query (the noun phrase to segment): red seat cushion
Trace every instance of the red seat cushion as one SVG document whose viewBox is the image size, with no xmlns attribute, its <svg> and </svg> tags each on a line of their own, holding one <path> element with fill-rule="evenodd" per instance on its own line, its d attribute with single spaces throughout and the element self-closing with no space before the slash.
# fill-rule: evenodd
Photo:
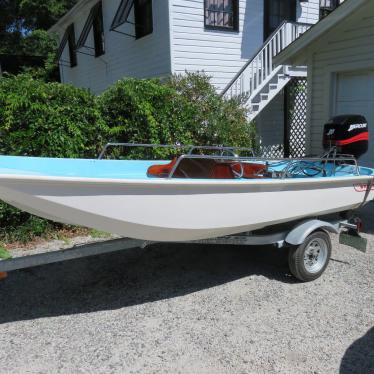
<svg viewBox="0 0 374 374">
<path fill-rule="evenodd" d="M 176 164 L 177 160 L 175 157 L 170 163 L 162 165 L 153 165 L 149 167 L 147 171 L 147 175 L 150 177 L 167 178 L 175 164 Z"/>
<path fill-rule="evenodd" d="M 210 178 L 215 179 L 234 179 L 235 177 L 230 164 L 226 163 L 217 163 L 217 164 L 213 166 L 213 169 Z"/>
<path fill-rule="evenodd" d="M 173 177 L 180 178 L 211 179 L 235 179 L 235 173 L 239 174 L 243 173 L 243 178 L 251 179 L 254 178 L 259 178 L 258 175 L 266 171 L 266 164 L 248 163 L 224 162 L 208 159 L 191 159 L 185 158 L 180 163 Z M 174 158 L 170 163 L 162 165 L 153 165 L 148 168 L 147 174 L 149 177 L 166 178 L 169 176 L 171 171 L 177 162 L 177 158 Z"/>
<path fill-rule="evenodd" d="M 236 163 L 236 164 L 232 165 L 232 167 L 235 171 L 236 172 L 240 174 L 242 171 L 241 166 L 242 164 L 243 172 L 243 178 L 249 179 L 258 178 L 258 175 L 265 172 L 266 170 L 266 165 L 264 164 L 250 163 L 242 163 L 241 165 Z"/>
</svg>

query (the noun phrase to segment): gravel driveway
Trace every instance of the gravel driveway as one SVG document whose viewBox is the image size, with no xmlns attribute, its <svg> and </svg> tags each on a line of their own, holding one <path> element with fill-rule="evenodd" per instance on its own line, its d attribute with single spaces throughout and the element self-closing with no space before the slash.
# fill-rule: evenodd
<svg viewBox="0 0 374 374">
<path fill-rule="evenodd" d="M 366 254 L 338 244 L 335 237 L 333 258 L 325 274 L 314 283 L 298 284 L 288 273 L 287 263 L 282 251 L 270 248 L 220 247 L 181 245 L 159 245 L 142 249 L 40 267 L 11 273 L 8 279 L 0 283 L 0 373 L 271 373 L 374 373 L 374 202 L 363 210 L 370 246 Z"/>
</svg>

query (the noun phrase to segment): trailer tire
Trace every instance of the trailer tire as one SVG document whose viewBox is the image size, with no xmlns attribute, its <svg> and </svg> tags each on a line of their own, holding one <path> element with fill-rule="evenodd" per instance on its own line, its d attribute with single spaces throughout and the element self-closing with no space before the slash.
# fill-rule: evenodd
<svg viewBox="0 0 374 374">
<path fill-rule="evenodd" d="M 332 246 L 330 236 L 324 231 L 319 230 L 314 232 L 308 236 L 302 244 L 298 246 L 293 246 L 289 248 L 288 261 L 291 273 L 298 279 L 303 282 L 309 282 L 317 279 L 322 275 L 328 265 L 331 255 Z"/>
</svg>

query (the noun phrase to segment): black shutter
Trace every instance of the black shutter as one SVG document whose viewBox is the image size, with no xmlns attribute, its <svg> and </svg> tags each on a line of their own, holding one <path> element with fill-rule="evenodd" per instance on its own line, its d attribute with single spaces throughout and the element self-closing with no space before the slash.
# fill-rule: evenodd
<svg viewBox="0 0 374 374">
<path fill-rule="evenodd" d="M 95 57 L 99 57 L 105 53 L 104 44 L 104 32 L 103 19 L 102 6 L 102 2 L 100 2 L 96 13 L 93 22 L 94 43 L 95 51 Z"/>
<path fill-rule="evenodd" d="M 152 33 L 153 31 L 153 19 L 152 4 L 152 0 L 134 0 L 135 26 L 135 30 L 137 40 L 138 39 Z"/>
<path fill-rule="evenodd" d="M 86 21 L 81 34 L 78 40 L 76 49 L 79 49 L 83 47 L 88 47 L 84 45 L 92 28 L 93 29 L 94 41 L 95 57 L 101 56 L 105 53 L 104 46 L 104 41 L 103 37 L 104 31 L 103 23 L 102 2 L 100 1 L 94 5 L 91 9 L 88 17 Z"/>
<path fill-rule="evenodd" d="M 73 24 L 69 25 L 65 32 L 58 49 L 57 56 L 59 62 L 61 58 L 64 50 L 67 44 L 68 44 L 69 52 L 70 66 L 73 67 L 77 65 L 76 43 L 75 42 L 75 33 L 74 24 L 72 23 Z"/>
<path fill-rule="evenodd" d="M 72 24 L 68 27 L 67 31 L 68 35 L 68 42 L 69 52 L 70 62 L 70 66 L 73 67 L 77 66 L 77 57 L 75 39 L 75 31 L 74 24 Z"/>
</svg>

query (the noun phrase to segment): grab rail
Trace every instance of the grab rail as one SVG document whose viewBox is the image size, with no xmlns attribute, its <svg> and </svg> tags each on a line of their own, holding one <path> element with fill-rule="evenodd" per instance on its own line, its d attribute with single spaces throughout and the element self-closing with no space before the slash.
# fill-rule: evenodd
<svg viewBox="0 0 374 374">
<path fill-rule="evenodd" d="M 126 147 L 153 148 L 176 149 L 188 149 L 188 154 L 192 154 L 193 151 L 198 150 L 225 151 L 250 152 L 254 157 L 254 153 L 252 148 L 244 147 L 237 147 L 215 146 L 207 146 L 185 145 L 180 144 L 170 145 L 154 144 L 132 143 L 119 143 L 115 142 L 113 143 L 108 143 L 106 144 L 98 157 L 99 160 L 103 159 L 108 149 L 112 147 Z"/>
<path fill-rule="evenodd" d="M 225 156 L 203 155 L 194 155 L 186 154 L 180 156 L 171 170 L 168 176 L 169 179 L 173 178 L 176 171 L 184 159 L 207 159 L 221 161 L 232 161 L 236 163 L 242 164 L 248 162 L 261 162 L 268 163 L 269 161 L 282 162 L 287 162 L 287 164 L 282 172 L 282 179 L 286 178 L 289 173 L 290 167 L 296 163 L 305 162 L 325 162 L 325 166 L 329 162 L 334 162 L 334 168 L 331 174 L 335 175 L 336 161 L 345 162 L 352 162 L 352 165 L 355 169 L 357 175 L 360 175 L 360 170 L 357 161 L 353 156 L 349 157 L 344 157 L 324 158 L 320 157 L 310 158 L 281 158 L 255 157 Z"/>
<path fill-rule="evenodd" d="M 291 168 L 301 162 L 311 162 L 324 163 L 326 166 L 320 166 L 320 171 L 324 171 L 328 163 L 333 162 L 334 164 L 330 175 L 335 175 L 337 162 L 349 162 L 353 163 L 344 165 L 350 165 L 355 168 L 355 174 L 360 176 L 360 169 L 356 158 L 351 155 L 337 154 L 335 147 L 320 157 L 291 158 L 269 157 L 256 157 L 252 148 L 244 147 L 207 146 L 184 145 L 180 144 L 171 145 L 132 143 L 107 143 L 97 159 L 102 160 L 108 148 L 118 146 L 125 147 L 177 149 L 188 149 L 188 152 L 178 157 L 176 162 L 168 176 L 169 179 L 173 178 L 176 171 L 184 159 L 207 159 L 219 161 L 231 161 L 241 165 L 246 162 L 263 162 L 268 164 L 271 161 L 282 163 L 286 162 L 285 168 L 281 172 L 281 176 L 284 180 L 290 173 Z M 194 150 L 200 150 L 221 151 L 221 155 L 193 154 Z M 239 151 L 250 152 L 253 156 L 247 157 L 240 156 L 235 152 L 241 152 Z M 232 156 L 226 156 L 222 153 L 226 151 L 231 152 Z"/>
</svg>

